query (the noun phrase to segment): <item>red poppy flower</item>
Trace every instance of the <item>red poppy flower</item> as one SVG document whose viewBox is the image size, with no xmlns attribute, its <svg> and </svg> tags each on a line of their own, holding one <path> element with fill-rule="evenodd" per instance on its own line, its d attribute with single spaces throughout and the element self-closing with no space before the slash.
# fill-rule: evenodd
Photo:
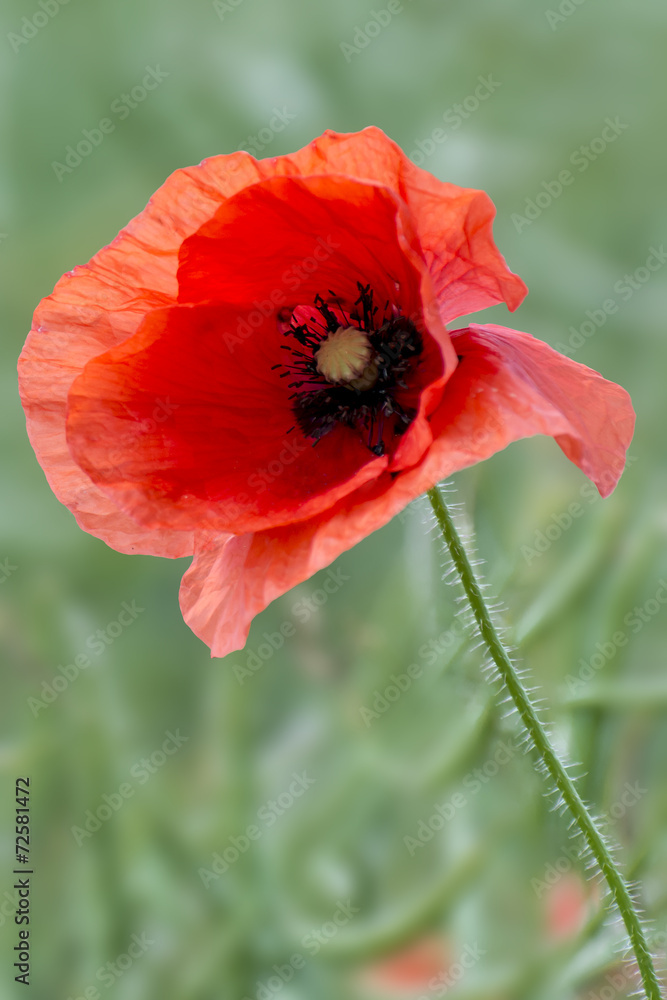
<svg viewBox="0 0 667 1000">
<path fill-rule="evenodd" d="M 362 986 L 371 991 L 374 996 L 380 994 L 385 997 L 415 997 L 419 993 L 432 992 L 434 996 L 443 995 L 447 987 L 447 980 L 456 981 L 456 975 L 452 976 L 450 971 L 452 966 L 451 949 L 446 942 L 436 937 L 425 937 L 413 943 L 397 953 L 373 963 L 364 968 L 359 978 Z"/>
<path fill-rule="evenodd" d="M 65 275 L 39 306 L 18 368 L 31 443 L 55 493 L 72 511 L 82 527 L 120 551 L 195 557 L 182 582 L 181 606 L 187 622 L 218 656 L 244 645 L 251 619 L 275 598 L 323 567 L 444 477 L 491 455 L 520 437 L 542 433 L 553 436 L 567 456 L 608 495 L 621 473 L 635 418 L 626 391 L 526 334 L 486 324 L 449 332 L 445 326 L 457 317 L 502 301 L 514 310 L 526 294 L 524 283 L 509 271 L 492 240 L 493 205 L 486 194 L 441 182 L 416 166 L 379 129 L 354 134 L 327 133 L 293 155 L 258 161 L 244 152 L 218 156 L 172 174 L 134 221 L 88 263 Z"/>
<path fill-rule="evenodd" d="M 590 915 L 592 899 L 597 903 L 595 885 L 584 881 L 579 874 L 567 871 L 552 884 L 548 884 L 544 896 L 544 907 L 548 939 L 554 942 L 572 938 L 581 931 Z"/>
</svg>

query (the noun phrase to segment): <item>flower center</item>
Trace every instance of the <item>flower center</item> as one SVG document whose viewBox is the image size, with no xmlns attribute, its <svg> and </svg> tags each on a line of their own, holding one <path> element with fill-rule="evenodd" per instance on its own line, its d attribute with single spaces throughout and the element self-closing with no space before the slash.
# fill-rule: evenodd
<svg viewBox="0 0 667 1000">
<path fill-rule="evenodd" d="M 315 308 L 297 307 L 283 333 L 297 343 L 282 345 L 291 355 L 290 363 L 273 365 L 274 369 L 283 368 L 280 378 L 293 377 L 287 386 L 294 390 L 290 397 L 297 424 L 305 436 L 315 443 L 341 425 L 357 432 L 369 450 L 376 456 L 384 455 L 394 439 L 405 432 L 416 415 L 414 376 L 423 348 L 421 335 L 412 321 L 402 315 L 398 308 L 387 303 L 382 313 L 374 303 L 373 289 L 358 282 L 359 297 L 351 307 L 345 305 L 332 293 L 328 302 L 319 295 L 315 296 Z"/>
<path fill-rule="evenodd" d="M 373 359 L 373 350 L 367 334 L 363 330 L 350 326 L 339 328 L 328 336 L 320 345 L 315 355 L 317 371 L 330 383 L 343 385 L 359 391 L 370 389 L 378 379 L 378 366 Z"/>
</svg>

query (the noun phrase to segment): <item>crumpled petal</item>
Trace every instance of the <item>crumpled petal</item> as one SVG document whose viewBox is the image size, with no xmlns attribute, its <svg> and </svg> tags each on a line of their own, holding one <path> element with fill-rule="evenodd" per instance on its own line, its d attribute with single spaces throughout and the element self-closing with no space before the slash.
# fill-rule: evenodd
<svg viewBox="0 0 667 1000">
<path fill-rule="evenodd" d="M 177 557 L 193 553 L 192 532 L 152 532 L 138 526 L 108 498 L 72 460 L 65 436 L 67 396 L 72 383 L 88 361 L 134 334 L 150 310 L 176 302 L 178 254 L 182 242 L 216 211 L 221 199 L 258 179 L 250 158 L 242 154 L 231 155 L 224 175 L 217 178 L 216 188 L 211 191 L 198 167 L 174 172 L 144 208 L 113 241 L 90 260 L 62 277 L 51 295 L 42 300 L 35 313 L 32 327 L 19 361 L 19 386 L 31 444 L 55 494 L 72 511 L 81 527 L 120 551 Z"/>
<path fill-rule="evenodd" d="M 180 600 L 185 621 L 211 648 L 212 656 L 222 656 L 244 645 L 252 619 L 274 599 L 324 567 L 371 532 L 386 524 L 394 515 L 436 483 L 459 470 L 483 460 L 521 438 L 543 433 L 554 437 L 566 455 L 594 481 L 603 497 L 612 491 L 621 474 L 634 427 L 634 413 L 628 393 L 593 370 L 571 360 L 526 333 L 491 325 L 473 325 L 450 335 L 461 362 L 447 383 L 440 405 L 430 419 L 435 441 L 418 465 L 393 478 L 387 473 L 342 500 L 324 515 L 273 530 L 218 540 L 206 532 L 197 537 L 197 553 L 182 582 Z"/>
<path fill-rule="evenodd" d="M 221 201 L 259 179 L 256 161 L 246 153 L 235 153 L 225 157 L 224 169 L 214 169 L 209 179 L 205 164 L 173 172 L 144 208 L 113 240 L 87 263 L 62 276 L 52 293 L 40 302 L 19 361 L 19 387 L 31 443 L 54 493 L 73 513 L 81 527 L 119 551 L 177 557 L 193 553 L 192 532 L 152 531 L 138 526 L 107 497 L 73 461 L 65 439 L 67 396 L 72 383 L 88 361 L 134 334 L 150 310 L 177 302 L 178 253 L 183 242 L 217 211 Z"/>
<path fill-rule="evenodd" d="M 494 208 L 486 194 L 443 183 L 414 165 L 381 130 L 373 127 L 347 135 L 328 131 L 295 154 L 258 161 L 245 152 L 210 157 L 199 165 L 175 171 L 152 197 L 145 209 L 90 261 L 65 275 L 38 307 L 19 362 L 19 384 L 31 444 L 55 494 L 73 512 L 80 526 L 120 551 L 178 557 L 193 552 L 191 532 L 162 529 L 159 533 L 132 522 L 72 459 L 66 440 L 65 429 L 68 391 L 89 361 L 134 335 L 150 311 L 177 303 L 179 252 L 184 242 L 213 218 L 225 201 L 253 184 L 277 177 L 341 175 L 384 186 L 405 203 L 415 224 L 416 239 L 423 253 L 442 322 L 502 300 L 514 309 L 526 292 L 522 281 L 507 269 L 490 236 Z M 427 441 L 421 428 L 422 448 Z"/>
<path fill-rule="evenodd" d="M 407 316 L 421 317 L 423 264 L 410 246 L 409 223 L 399 224 L 399 203 L 384 189 L 343 178 L 283 179 L 254 185 L 228 200 L 221 214 L 184 244 L 186 263 L 179 272 L 181 306 L 152 311 L 137 333 L 112 350 L 90 360 L 69 391 L 68 444 L 77 464 L 134 520 L 156 530 L 167 527 L 191 531 L 202 524 L 240 534 L 307 518 L 320 512 L 388 467 L 390 457 L 375 458 L 352 428 L 338 427 L 314 446 L 295 425 L 289 388 L 273 369 L 287 359 L 274 312 L 287 304 L 285 284 L 281 286 L 270 263 L 280 260 L 290 273 L 313 247 L 313 230 L 325 233 L 329 249 L 314 273 L 306 275 L 294 294 L 311 302 L 319 289 L 332 289 L 350 304 L 357 300 L 359 278 L 372 286 L 378 302 L 391 301 Z M 419 379 L 425 390 L 424 407 L 417 395 L 418 414 L 393 455 L 392 470 L 416 463 L 432 440 L 426 417 L 457 361 L 448 333 L 435 316 L 436 342 L 424 331 L 428 342 L 421 358 Z M 256 300 L 252 327 L 244 314 L 254 293 Z M 363 233 L 354 229 L 363 218 Z"/>
<path fill-rule="evenodd" d="M 401 197 L 409 208 L 431 275 L 444 322 L 503 301 L 512 311 L 520 304 L 527 292 L 524 282 L 509 270 L 492 237 L 492 223 L 496 209 L 486 193 L 440 181 L 428 172 L 416 166 L 397 145 L 378 127 L 369 127 L 360 132 L 346 135 L 328 131 L 291 157 L 291 162 L 302 174 L 317 174 L 323 169 L 383 184 Z"/>
<path fill-rule="evenodd" d="M 553 436 L 565 453 L 608 495 L 619 477 L 635 420 L 628 395 L 619 388 L 525 334 L 495 326 L 472 326 L 449 335 L 444 323 L 502 300 L 513 310 L 526 294 L 525 284 L 508 269 L 492 238 L 493 205 L 485 193 L 443 183 L 414 165 L 380 129 L 370 128 L 350 135 L 328 132 L 294 154 L 257 161 L 246 152 L 214 157 L 173 174 L 135 220 L 89 262 L 65 276 L 38 308 L 19 365 L 20 388 L 31 441 L 55 494 L 72 510 L 82 527 L 121 551 L 173 556 L 197 553 L 182 585 L 181 600 L 187 623 L 220 655 L 243 644 L 252 618 L 273 599 L 324 566 L 442 478 L 491 455 L 516 439 L 541 432 Z M 288 268 L 310 259 L 309 238 L 343 213 L 345 237 L 327 258 L 342 295 L 370 276 L 350 273 L 355 269 L 370 271 L 379 290 L 421 319 L 432 339 L 420 363 L 431 378 L 405 388 L 419 393 L 417 414 L 388 461 L 369 462 L 356 472 L 346 456 L 334 456 L 346 468 L 305 498 L 296 495 L 288 518 L 271 510 L 271 493 L 263 501 L 265 518 L 215 516 L 229 484 L 216 487 L 201 466 L 221 457 L 199 446 L 196 375 L 204 382 L 202 358 L 186 373 L 171 370 L 155 345 L 172 329 L 164 317 L 215 308 L 253 310 L 276 319 L 263 296 L 275 293 L 276 257 L 294 252 Z M 178 420 L 161 430 L 164 403 L 155 395 L 173 384 L 187 388 Z M 386 227 L 367 226 L 367 206 L 392 205 L 395 238 L 386 239 Z M 260 192 L 274 231 L 265 248 L 249 207 Z M 317 276 L 300 278 L 286 305 L 305 306 L 316 289 Z M 228 451 L 241 478 L 249 475 L 243 452 Z M 228 380 L 217 402 L 231 410 L 232 383 Z M 263 347 L 261 321 L 245 360 Z M 180 348 L 173 356 L 186 369 L 189 354 Z M 279 507 L 286 482 L 272 491 Z M 140 373 L 136 347 L 149 368 Z M 288 223 L 302 232 L 293 244 Z M 115 452 L 110 451 L 110 430 L 116 434 Z M 320 457 L 329 445 L 318 443 Z M 186 445 L 192 457 L 183 463 Z"/>
<path fill-rule="evenodd" d="M 299 175 L 304 177 L 343 176 L 371 182 L 386 187 L 405 203 L 431 276 L 443 323 L 503 301 L 513 310 L 521 303 L 527 291 L 524 282 L 509 270 L 493 240 L 492 227 L 496 207 L 485 192 L 461 187 L 441 181 L 415 165 L 396 144 L 378 128 L 370 127 L 358 133 L 342 134 L 328 131 L 298 152 L 287 156 L 258 162 L 257 167 L 262 179 Z M 224 172 L 226 157 L 214 157 L 200 165 L 214 177 Z M 206 228 L 219 231 L 213 220 Z"/>
<path fill-rule="evenodd" d="M 117 504 L 138 522 L 158 531 L 171 527 L 192 532 L 200 526 L 239 534 L 302 519 L 324 510 L 388 465 L 388 457 L 374 457 L 354 430 L 342 427 L 313 446 L 297 426 L 285 386 L 271 370 L 271 363 L 280 359 L 280 343 L 271 343 L 271 331 L 258 330 L 259 336 L 242 351 L 228 352 L 219 331 L 236 327 L 236 314 L 227 307 L 212 305 L 182 306 L 154 311 L 136 335 L 88 364 L 69 392 L 68 439 L 73 456 L 90 476 Z M 269 358 L 254 366 L 253 345 Z"/>
</svg>

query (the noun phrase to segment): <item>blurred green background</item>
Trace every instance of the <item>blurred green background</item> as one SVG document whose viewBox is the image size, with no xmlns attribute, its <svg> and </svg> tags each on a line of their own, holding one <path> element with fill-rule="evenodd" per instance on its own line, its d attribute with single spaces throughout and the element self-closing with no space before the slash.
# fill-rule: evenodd
<svg viewBox="0 0 667 1000">
<path fill-rule="evenodd" d="M 531 294 L 514 316 L 497 307 L 485 315 L 555 344 L 630 390 L 639 416 L 631 464 L 614 496 L 602 503 L 549 439 L 525 441 L 455 478 L 493 589 L 506 605 L 510 635 L 545 699 L 556 745 L 581 764 L 583 792 L 604 818 L 625 870 L 635 878 L 659 959 L 667 942 L 667 679 L 665 675 L 667 535 L 665 432 L 667 265 L 648 270 L 645 262 L 667 236 L 665 111 L 667 12 L 660 0 L 569 2 L 446 3 L 422 0 L 397 5 L 305 0 L 233 0 L 216 3 L 4 0 L 0 33 L 0 272 L 2 276 L 0 647 L 2 655 L 0 997 L 196 1000 L 376 1000 L 447 995 L 478 1000 L 552 1000 L 627 995 L 616 924 L 600 918 L 599 892 L 520 741 L 520 732 L 461 632 L 454 591 L 441 582 L 442 558 L 423 500 L 337 561 L 339 588 L 322 600 L 324 572 L 276 602 L 255 621 L 246 650 L 216 661 L 181 621 L 176 592 L 187 562 L 123 556 L 81 531 L 51 493 L 28 443 L 16 389 L 15 363 L 36 305 L 64 273 L 108 243 L 174 169 L 257 141 L 267 156 L 295 150 L 328 127 L 348 132 L 376 123 L 440 178 L 489 191 L 499 210 L 494 234 L 511 267 L 525 278 Z M 14 780 L 32 778 L 32 987 L 14 984 Z M 164 76 L 158 87 L 126 112 L 111 111 L 115 130 L 69 173 L 53 168 L 144 77 L 149 66 Z M 107 647 L 87 643 L 131 602 L 143 610 Z M 277 107 L 289 120 L 281 132 L 266 132 Z M 617 122 L 615 140 L 599 143 L 607 118 Z M 574 177 L 559 195 L 553 182 L 564 168 Z M 490 75 L 494 90 L 480 101 L 474 91 Z M 280 645 L 275 635 L 286 622 L 294 633 Z M 406 689 L 394 702 L 393 674 Z"/>
</svg>

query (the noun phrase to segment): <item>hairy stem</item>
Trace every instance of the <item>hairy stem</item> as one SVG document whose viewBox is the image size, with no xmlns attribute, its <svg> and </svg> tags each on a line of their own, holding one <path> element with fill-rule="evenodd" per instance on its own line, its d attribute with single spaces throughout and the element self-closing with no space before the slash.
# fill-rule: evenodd
<svg viewBox="0 0 667 1000">
<path fill-rule="evenodd" d="M 604 875 L 626 927 L 641 976 L 647 1000 L 661 1000 L 660 988 L 642 926 L 625 881 L 615 864 L 601 834 L 552 745 L 494 625 L 477 580 L 448 508 L 439 489 L 435 487 L 427 492 L 431 504 L 483 639 L 540 758 L 562 797 Z"/>
</svg>

